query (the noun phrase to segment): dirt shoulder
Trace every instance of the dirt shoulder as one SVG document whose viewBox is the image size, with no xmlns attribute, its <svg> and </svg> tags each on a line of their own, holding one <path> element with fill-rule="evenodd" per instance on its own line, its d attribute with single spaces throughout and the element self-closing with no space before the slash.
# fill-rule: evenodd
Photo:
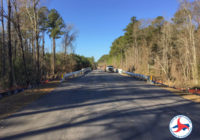
<svg viewBox="0 0 200 140">
<path fill-rule="evenodd" d="M 60 81 L 51 81 L 46 84 L 42 85 L 38 88 L 32 89 L 28 89 L 24 91 L 17 94 L 6 97 L 0 100 L 0 119 L 7 117 L 13 113 L 14 113 L 36 100 L 40 97 L 49 93 L 53 90 L 59 85 Z"/>
<path fill-rule="evenodd" d="M 167 87 L 163 87 L 163 89 L 165 89 L 175 94 L 180 96 L 185 99 L 187 99 L 197 103 L 200 103 L 200 95 L 196 95 L 196 94 L 189 93 L 182 91 L 181 91 L 177 89 Z"/>
</svg>

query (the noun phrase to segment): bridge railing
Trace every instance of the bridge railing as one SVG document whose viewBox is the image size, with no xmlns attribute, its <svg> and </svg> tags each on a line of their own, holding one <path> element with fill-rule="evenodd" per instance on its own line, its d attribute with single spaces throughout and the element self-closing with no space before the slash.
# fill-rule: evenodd
<svg viewBox="0 0 200 140">
<path fill-rule="evenodd" d="M 150 79 L 150 77 L 145 75 L 134 73 L 125 71 L 121 69 L 118 69 L 118 72 L 122 74 L 126 74 L 133 77 L 138 79 L 143 80 L 149 81 Z"/>
<path fill-rule="evenodd" d="M 136 78 L 143 80 L 149 80 L 149 76 L 144 75 L 135 73 L 127 72 L 124 73 L 127 74 Z"/>
<path fill-rule="evenodd" d="M 91 69 L 89 66 L 88 68 L 84 68 L 78 71 L 73 72 L 64 74 L 64 75 L 61 81 L 62 82 L 66 81 L 67 79 L 81 76 L 90 71 L 91 71 Z"/>
</svg>

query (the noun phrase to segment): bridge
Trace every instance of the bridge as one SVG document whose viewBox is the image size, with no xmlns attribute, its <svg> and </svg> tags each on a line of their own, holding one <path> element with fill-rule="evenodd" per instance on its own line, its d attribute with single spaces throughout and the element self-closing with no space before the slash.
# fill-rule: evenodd
<svg viewBox="0 0 200 140">
<path fill-rule="evenodd" d="M 94 140 L 98 139 L 113 140 L 165 140 L 174 139 L 174 137 L 169 130 L 169 123 L 172 118 L 177 115 L 187 115 L 192 120 L 194 129 L 188 139 L 196 140 L 200 138 L 200 125 L 199 121 L 200 111 L 200 104 L 195 103 L 185 99 L 159 87 L 147 83 L 127 76 L 122 76 L 116 73 L 107 73 L 99 70 L 95 70 L 83 76 L 63 82 L 59 87 L 49 94 L 41 97 L 41 98 L 20 111 L 13 114 L 0 122 L 0 139 L 5 140 L 9 139 L 32 140 L 84 140 Z"/>
</svg>

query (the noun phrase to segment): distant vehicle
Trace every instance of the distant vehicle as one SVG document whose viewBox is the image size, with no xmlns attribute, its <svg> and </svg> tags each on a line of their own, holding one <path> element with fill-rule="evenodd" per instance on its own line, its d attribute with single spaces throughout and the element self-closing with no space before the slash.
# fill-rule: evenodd
<svg viewBox="0 0 200 140">
<path fill-rule="evenodd" d="M 116 68 L 114 68 L 114 72 L 117 73 L 118 73 L 118 69 Z"/>
<path fill-rule="evenodd" d="M 114 67 L 112 66 L 107 66 L 106 68 L 106 72 L 114 72 Z"/>
</svg>

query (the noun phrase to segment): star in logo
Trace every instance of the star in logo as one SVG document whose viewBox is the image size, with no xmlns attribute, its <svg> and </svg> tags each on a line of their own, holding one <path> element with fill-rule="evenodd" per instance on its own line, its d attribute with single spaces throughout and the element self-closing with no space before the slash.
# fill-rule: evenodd
<svg viewBox="0 0 200 140">
<path fill-rule="evenodd" d="M 182 118 L 178 118 L 177 122 L 177 126 L 176 124 L 173 128 L 179 128 L 175 131 L 174 132 L 176 133 L 181 131 L 181 130 L 185 131 L 187 128 L 189 130 L 190 125 L 188 124 L 181 124 L 180 119 Z"/>
<path fill-rule="evenodd" d="M 170 122 L 169 127 L 171 134 L 177 138 L 185 138 L 190 135 L 191 131 L 192 133 L 192 127 L 193 129 L 192 121 L 186 116 L 182 115 L 178 115 L 173 118 L 172 119 Z"/>
</svg>

